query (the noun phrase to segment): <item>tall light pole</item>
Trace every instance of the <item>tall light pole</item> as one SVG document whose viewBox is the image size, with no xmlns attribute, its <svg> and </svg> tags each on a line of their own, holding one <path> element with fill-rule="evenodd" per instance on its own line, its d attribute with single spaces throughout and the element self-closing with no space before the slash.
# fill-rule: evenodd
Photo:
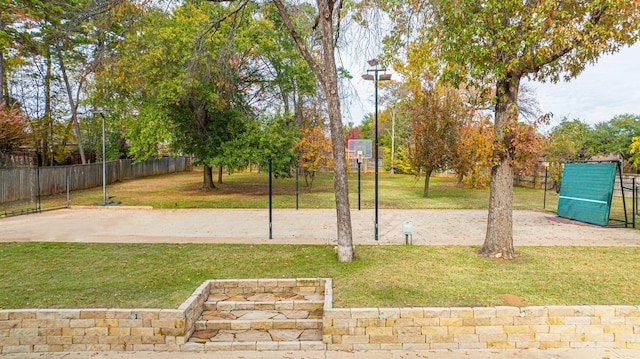
<svg viewBox="0 0 640 359">
<path fill-rule="evenodd" d="M 378 81 L 387 81 L 391 79 L 391 74 L 379 74 L 379 72 L 386 72 L 386 68 L 379 68 L 379 63 L 377 59 L 368 60 L 368 65 L 373 67 L 373 69 L 367 69 L 367 74 L 362 75 L 363 79 L 370 81 L 374 81 L 375 89 L 375 150 L 374 148 L 375 156 L 375 163 L 374 167 L 375 171 L 375 206 L 374 229 L 374 239 L 378 242 L 378 225 L 379 221 L 378 208 L 379 210 L 378 202 L 378 198 L 379 156 L 379 145 L 378 122 Z M 370 74 L 372 71 L 373 75 Z"/>
<path fill-rule="evenodd" d="M 106 185 L 106 146 L 105 123 L 105 117 L 102 109 L 97 109 L 92 112 L 100 115 L 102 120 L 102 164 L 103 186 L 103 202 L 98 205 L 107 206 Z"/>
</svg>

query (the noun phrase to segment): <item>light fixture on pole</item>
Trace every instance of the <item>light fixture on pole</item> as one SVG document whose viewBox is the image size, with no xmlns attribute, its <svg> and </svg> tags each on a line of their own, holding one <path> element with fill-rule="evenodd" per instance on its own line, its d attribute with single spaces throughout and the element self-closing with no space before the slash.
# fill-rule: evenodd
<svg viewBox="0 0 640 359">
<path fill-rule="evenodd" d="M 378 82 L 391 80 L 391 74 L 386 74 L 386 68 L 379 68 L 379 63 L 377 59 L 368 60 L 368 65 L 373 67 L 373 69 L 367 69 L 367 74 L 363 74 L 362 78 L 369 81 L 374 81 L 375 89 L 375 147 L 374 151 L 375 155 L 375 163 L 374 167 L 375 171 L 375 206 L 374 229 L 374 239 L 378 241 L 378 226 L 379 222 L 378 207 L 378 185 L 379 169 L 378 171 L 379 163 L 379 145 L 378 122 Z M 383 72 L 383 75 L 378 73 Z"/>
<path fill-rule="evenodd" d="M 103 187 L 103 203 L 98 203 L 96 204 L 102 206 L 115 205 L 120 204 L 120 201 L 115 202 L 110 199 L 107 203 L 106 185 L 107 181 L 106 170 L 106 140 L 105 125 L 105 121 L 104 110 L 100 109 L 96 109 L 92 112 L 95 114 L 100 114 L 102 121 L 102 165 Z"/>
</svg>

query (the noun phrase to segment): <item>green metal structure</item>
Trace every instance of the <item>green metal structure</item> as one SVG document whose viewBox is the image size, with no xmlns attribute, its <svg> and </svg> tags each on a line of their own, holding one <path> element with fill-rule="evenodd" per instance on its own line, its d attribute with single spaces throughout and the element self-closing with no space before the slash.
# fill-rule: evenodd
<svg viewBox="0 0 640 359">
<path fill-rule="evenodd" d="M 563 173 L 557 212 L 558 216 L 607 227 L 609 223 L 611 205 L 616 173 L 618 162 L 611 163 L 581 163 L 565 164 Z"/>
</svg>

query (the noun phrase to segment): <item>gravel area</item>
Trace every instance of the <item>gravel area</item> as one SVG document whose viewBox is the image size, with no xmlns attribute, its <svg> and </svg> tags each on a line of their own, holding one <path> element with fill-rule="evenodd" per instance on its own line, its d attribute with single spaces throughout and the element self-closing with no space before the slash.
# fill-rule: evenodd
<svg viewBox="0 0 640 359">
<path fill-rule="evenodd" d="M 35 241 L 95 242 L 104 243 L 230 243 L 275 244 L 336 244 L 336 212 L 331 209 L 273 209 L 272 230 L 273 239 L 269 240 L 269 211 L 265 209 L 185 209 L 169 210 L 122 206 L 118 207 L 76 207 L 33 214 L 0 219 L 0 242 Z M 352 211 L 353 241 L 357 245 L 405 244 L 405 237 L 402 233 L 402 222 L 411 222 L 413 229 L 413 245 L 482 245 L 486 230 L 487 210 L 394 210 L 380 209 L 379 214 L 379 241 L 373 239 L 373 210 Z M 628 228 L 600 227 L 557 217 L 552 212 L 532 211 L 513 211 L 514 246 L 542 246 L 549 245 L 578 246 L 640 246 L 640 231 Z"/>
</svg>

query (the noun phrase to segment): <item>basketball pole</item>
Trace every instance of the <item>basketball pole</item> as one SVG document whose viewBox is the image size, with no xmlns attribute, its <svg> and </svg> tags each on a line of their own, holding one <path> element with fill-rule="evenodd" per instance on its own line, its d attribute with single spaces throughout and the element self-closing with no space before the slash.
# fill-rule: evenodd
<svg viewBox="0 0 640 359">
<path fill-rule="evenodd" d="M 361 208 L 361 158 L 359 157 L 357 158 L 358 172 L 358 209 L 360 212 Z"/>
</svg>

